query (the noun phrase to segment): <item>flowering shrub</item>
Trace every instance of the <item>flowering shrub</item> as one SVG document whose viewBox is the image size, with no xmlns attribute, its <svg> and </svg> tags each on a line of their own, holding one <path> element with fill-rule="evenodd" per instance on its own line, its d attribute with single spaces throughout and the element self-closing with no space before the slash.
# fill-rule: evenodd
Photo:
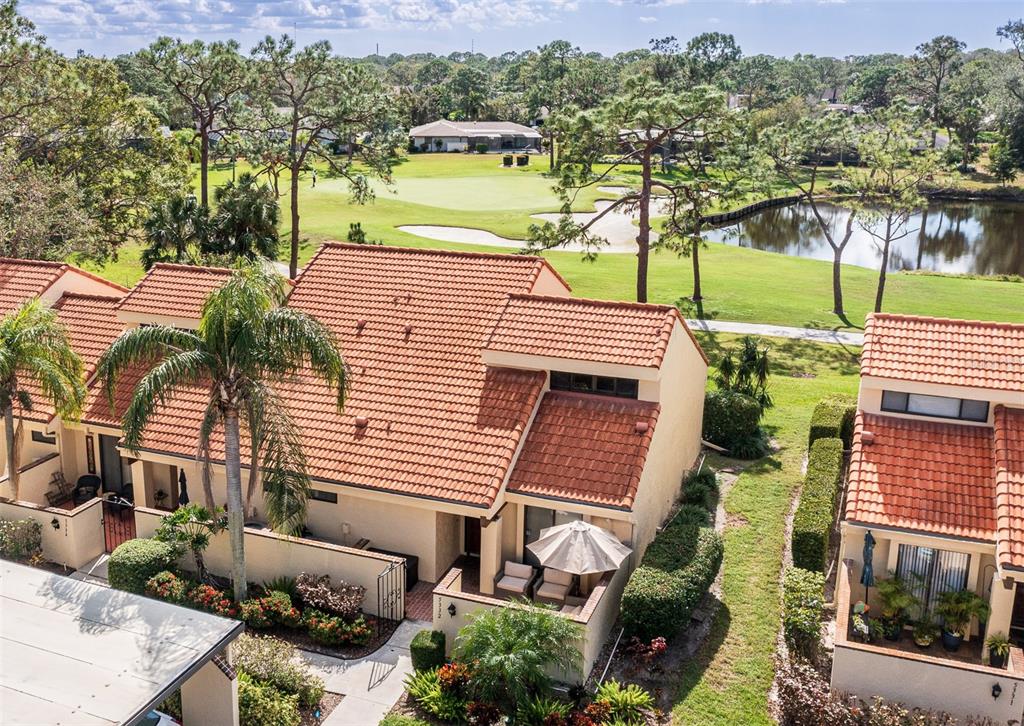
<svg viewBox="0 0 1024 726">
<path fill-rule="evenodd" d="M 338 615 L 348 620 L 353 620 L 357 615 L 362 605 L 365 593 L 365 588 L 357 585 L 352 585 L 342 582 L 335 586 L 331 582 L 330 577 L 326 575 L 319 576 L 307 573 L 301 573 L 295 583 L 296 591 L 306 606 Z"/>
<path fill-rule="evenodd" d="M 310 637 L 319 642 L 330 645 L 364 645 L 369 642 L 372 632 L 366 624 L 365 619 L 361 617 L 350 623 L 346 622 L 343 618 L 325 613 L 309 607 L 303 614 L 302 621 L 306 627 Z"/>
<path fill-rule="evenodd" d="M 249 628 L 259 629 L 268 628 L 274 624 L 273 615 L 267 605 L 267 600 L 264 598 L 255 598 L 240 602 L 238 607 L 240 616 Z"/>
<path fill-rule="evenodd" d="M 186 602 L 188 595 L 188 583 L 173 573 L 165 570 L 158 573 L 147 581 L 145 587 L 145 594 L 151 597 L 177 604 Z"/>
<path fill-rule="evenodd" d="M 459 662 L 452 662 L 442 666 L 438 672 L 438 680 L 443 691 L 450 693 L 463 693 L 468 685 L 471 677 L 470 671 L 468 666 Z"/>
<path fill-rule="evenodd" d="M 263 600 L 265 609 L 269 612 L 273 621 L 284 626 L 293 628 L 301 626 L 301 612 L 293 606 L 290 594 L 280 591 L 271 591 Z"/>
<path fill-rule="evenodd" d="M 305 662 L 295 657 L 296 651 L 292 644 L 278 638 L 244 634 L 235 641 L 232 647 L 236 667 L 261 683 L 271 685 L 281 692 L 298 696 L 299 705 L 305 708 L 312 708 L 322 699 L 325 689 L 323 681 L 316 677 Z"/>
<path fill-rule="evenodd" d="M 198 608 L 219 616 L 234 618 L 238 617 L 238 611 L 231 599 L 221 590 L 206 584 L 200 584 L 192 590 L 189 597 L 192 603 Z"/>
</svg>

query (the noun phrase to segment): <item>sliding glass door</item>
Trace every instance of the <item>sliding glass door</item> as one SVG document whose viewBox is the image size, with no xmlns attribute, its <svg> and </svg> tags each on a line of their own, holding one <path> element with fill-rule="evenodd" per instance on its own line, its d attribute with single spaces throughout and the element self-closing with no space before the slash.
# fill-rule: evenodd
<svg viewBox="0 0 1024 726">
<path fill-rule="evenodd" d="M 926 613 L 931 614 L 942 593 L 966 589 L 971 555 L 961 553 L 925 547 L 901 544 L 898 553 L 897 576 L 904 581 L 922 604 L 921 612 L 917 613 L 918 617 Z"/>
</svg>

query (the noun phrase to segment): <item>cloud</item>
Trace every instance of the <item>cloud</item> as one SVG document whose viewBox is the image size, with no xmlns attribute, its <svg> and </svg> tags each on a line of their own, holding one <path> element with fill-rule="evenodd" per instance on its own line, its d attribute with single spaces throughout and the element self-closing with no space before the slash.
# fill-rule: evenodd
<svg viewBox="0 0 1024 726">
<path fill-rule="evenodd" d="M 638 16 L 638 21 L 645 24 L 649 24 L 657 22 L 657 18 L 652 16 Z"/>
<path fill-rule="evenodd" d="M 536 25 L 553 21 L 577 9 L 579 0 L 349 0 L 22 0 L 18 11 L 36 23 L 40 30 L 55 40 L 98 39 L 126 36 L 148 39 L 167 34 L 185 37 L 231 34 L 291 32 L 293 28 L 320 30 L 326 32 L 362 30 L 441 29 L 464 26 L 474 29 Z"/>
</svg>

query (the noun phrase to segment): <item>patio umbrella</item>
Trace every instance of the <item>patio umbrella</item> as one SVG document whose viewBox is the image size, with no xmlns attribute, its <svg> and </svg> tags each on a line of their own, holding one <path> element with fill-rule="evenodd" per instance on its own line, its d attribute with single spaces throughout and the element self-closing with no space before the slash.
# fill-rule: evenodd
<svg viewBox="0 0 1024 726">
<path fill-rule="evenodd" d="M 184 471 L 180 469 L 178 480 L 179 486 L 178 503 L 179 507 L 187 505 L 189 502 L 189 498 L 187 490 L 187 479 Z"/>
<path fill-rule="evenodd" d="M 542 566 L 578 575 L 616 570 L 631 552 L 631 548 L 621 543 L 614 535 L 603 529 L 587 522 L 577 520 L 565 524 L 543 529 L 538 539 L 526 546 L 538 559 Z"/>
<path fill-rule="evenodd" d="M 868 589 L 875 584 L 872 561 L 873 557 L 873 551 L 875 544 L 875 540 L 869 530 L 865 535 L 863 551 L 863 562 L 864 564 L 860 581 L 865 587 L 865 604 L 868 600 Z"/>
</svg>

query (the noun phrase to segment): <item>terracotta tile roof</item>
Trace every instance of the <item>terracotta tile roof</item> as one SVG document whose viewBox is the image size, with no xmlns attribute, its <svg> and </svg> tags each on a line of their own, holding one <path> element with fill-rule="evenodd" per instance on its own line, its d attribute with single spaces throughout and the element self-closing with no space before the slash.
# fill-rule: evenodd
<svg viewBox="0 0 1024 726">
<path fill-rule="evenodd" d="M 5 315 L 19 306 L 28 299 L 42 295 L 63 273 L 69 267 L 64 263 L 4 258 L 0 258 L 0 315 Z"/>
<path fill-rule="evenodd" d="M 996 531 L 995 501 L 996 489 L 993 477 L 993 432 L 991 428 L 905 419 L 858 412 L 848 478 L 846 517 L 852 522 L 991 541 Z M 864 440 L 868 431 L 874 437 L 870 444 Z"/>
<path fill-rule="evenodd" d="M 202 267 L 163 263 L 156 263 L 123 300 L 119 309 L 123 312 L 141 315 L 166 316 L 198 320 L 205 298 L 224 283 L 232 271 L 224 268 Z"/>
<path fill-rule="evenodd" d="M 997 559 L 1000 566 L 1024 571 L 1024 409 L 1012 409 L 998 405 L 994 415 L 996 512 L 998 529 L 997 538 Z"/>
<path fill-rule="evenodd" d="M 861 356 L 861 374 L 892 379 L 1016 391 L 1024 390 L 1024 324 L 1013 324 L 945 319 L 886 314 L 868 315 L 865 331 L 865 340 Z"/>
<path fill-rule="evenodd" d="M 486 350 L 660 368 L 675 322 L 685 325 L 676 309 L 669 306 L 530 295 L 511 295 L 485 346 Z"/>
<path fill-rule="evenodd" d="M 315 478 L 480 506 L 493 503 L 543 388 L 544 373 L 486 368 L 481 359 L 481 345 L 496 321 L 509 294 L 528 292 L 547 263 L 535 257 L 353 245 L 327 244 L 315 255 L 291 293 L 289 305 L 312 314 L 334 330 L 352 370 L 352 387 L 343 415 L 336 414 L 331 393 L 318 383 L 303 379 L 278 386 L 302 430 L 311 474 Z M 199 415 L 205 406 L 206 392 L 192 391 L 176 396 L 149 425 L 144 447 L 193 456 Z M 355 417 L 368 419 L 366 428 L 356 428 Z M 127 379 L 117 393 L 132 392 Z"/>
<path fill-rule="evenodd" d="M 659 411 L 659 404 L 592 395 L 551 391 L 544 395 L 506 489 L 518 493 L 625 509 L 632 509 Z"/>
</svg>

